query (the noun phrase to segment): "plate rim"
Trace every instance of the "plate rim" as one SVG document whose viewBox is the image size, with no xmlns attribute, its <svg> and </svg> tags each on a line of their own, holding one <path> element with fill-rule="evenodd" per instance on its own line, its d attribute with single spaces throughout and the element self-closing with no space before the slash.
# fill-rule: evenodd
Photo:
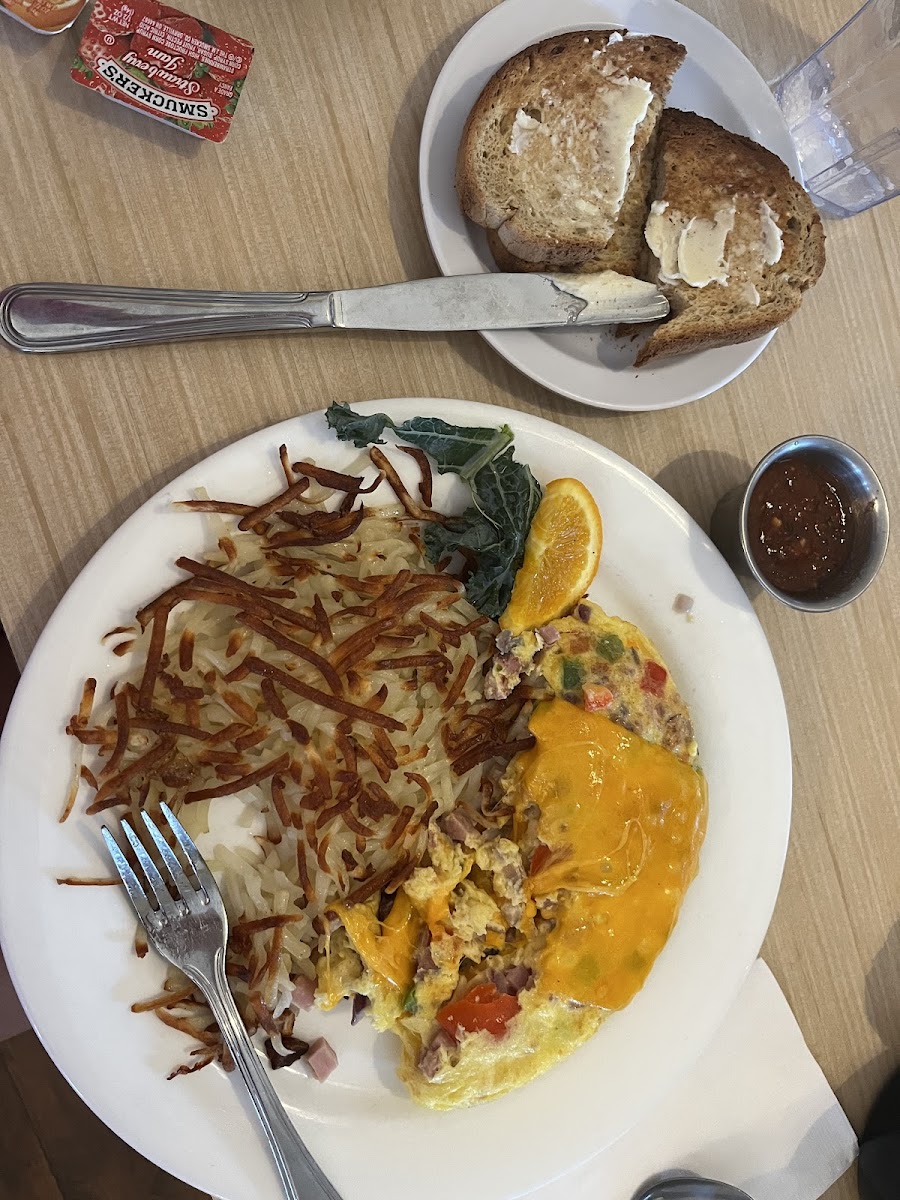
<svg viewBox="0 0 900 1200">
<path fill-rule="evenodd" d="M 107 540 L 97 549 L 67 589 L 35 645 L 14 698 L 0 744 L 0 820 L 15 802 L 4 784 L 8 771 L 8 748 L 25 709 L 32 677 L 41 671 L 41 643 L 49 643 L 58 625 L 63 625 L 96 560 L 112 555 L 118 545 L 129 536 L 130 528 L 142 518 L 158 511 L 159 500 L 182 485 L 182 481 L 217 459 L 226 459 L 245 443 L 262 442 L 273 447 L 280 433 L 296 428 L 298 423 L 323 416 L 321 409 L 256 429 L 203 457 L 164 484 L 117 527 Z M 583 434 L 545 418 L 499 406 L 453 398 L 395 397 L 353 403 L 356 408 L 375 411 L 405 405 L 413 411 L 421 405 L 460 405 L 473 412 L 473 420 L 504 419 L 517 431 L 564 437 L 565 442 L 575 442 L 593 456 L 622 471 L 631 484 L 639 483 L 669 515 L 685 523 L 686 533 L 696 530 L 709 550 L 722 559 L 705 533 L 673 497 L 629 460 Z M 21 946 L 9 936 L 16 921 L 9 919 L 10 899 L 5 873 L 0 873 L 0 935 L 3 939 L 9 972 L 34 1030 L 56 1066 L 89 1108 L 117 1135 L 163 1169 L 203 1191 L 209 1187 L 200 1174 L 173 1168 L 169 1157 L 147 1149 L 143 1136 L 135 1138 L 133 1128 L 124 1124 L 101 1090 L 93 1092 L 69 1068 L 64 1031 L 37 1025 L 32 1017 L 35 1011 L 22 968 Z M 773 845 L 773 864 L 777 859 L 777 871 L 772 876 L 768 895 L 760 909 L 751 940 L 755 949 L 736 981 L 726 1004 L 721 1005 L 720 1019 L 725 1016 L 755 958 L 770 922 L 781 884 L 789 837 L 792 801 L 792 770 L 789 727 L 780 682 L 765 632 L 746 597 L 741 605 L 771 656 L 784 739 L 780 772 L 784 779 L 784 803 L 779 811 L 780 835 Z M 669 1082 L 673 1085 L 691 1066 L 716 1031 L 714 1023 L 706 1029 L 694 1056 L 682 1063 Z M 658 1091 L 648 1095 L 629 1128 L 634 1127 L 662 1093 Z M 604 1147 L 568 1164 L 567 1171 L 602 1154 Z"/>
<path fill-rule="evenodd" d="M 491 348 L 518 371 L 547 389 L 585 406 L 611 412 L 655 412 L 683 406 L 719 391 L 749 368 L 767 347 L 777 332 L 777 328 L 751 341 L 734 345 L 747 347 L 742 359 L 716 381 L 691 389 L 677 399 L 663 403 L 635 402 L 610 404 L 578 387 L 553 378 L 552 370 L 533 363 L 523 363 L 521 353 L 509 347 L 510 337 L 523 333 L 531 339 L 536 336 L 535 331 L 478 331 Z M 514 28 L 517 11 L 531 9 L 536 0 L 502 0 L 478 19 L 464 32 L 447 57 L 434 82 L 422 123 L 418 159 L 419 200 L 429 246 L 442 275 L 457 273 L 448 268 L 434 209 L 429 200 L 428 177 L 434 133 L 445 98 L 438 92 L 488 24 L 494 26 L 505 20 Z M 761 84 L 760 103 L 764 92 L 771 102 L 769 118 L 778 127 L 779 154 L 795 178 L 801 178 L 799 161 L 788 130 L 773 95 L 755 65 L 725 33 L 705 17 L 676 0 L 654 0 L 654 7 L 669 10 L 739 58 L 744 68 Z M 603 28 L 615 23 L 614 18 L 586 22 L 581 18 L 553 20 L 548 13 L 545 31 L 529 35 L 524 45 L 573 29 L 594 27 Z M 604 0 L 604 8 L 627 9 L 633 0 Z M 554 13 L 581 0 L 557 0 Z M 520 38 L 513 38 L 517 49 L 512 49 L 508 57 L 518 52 Z M 716 348 L 699 353 L 717 353 Z M 499 68 L 504 60 L 498 60 L 495 69 Z"/>
</svg>

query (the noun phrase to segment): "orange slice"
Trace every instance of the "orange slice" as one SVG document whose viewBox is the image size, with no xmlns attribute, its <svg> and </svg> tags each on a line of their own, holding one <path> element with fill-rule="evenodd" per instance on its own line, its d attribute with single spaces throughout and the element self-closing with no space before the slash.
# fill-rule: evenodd
<svg viewBox="0 0 900 1200">
<path fill-rule="evenodd" d="M 595 501 L 583 484 L 576 479 L 562 478 L 551 482 L 546 488 L 526 541 L 524 561 L 516 576 L 509 604 L 500 619 L 501 627 L 515 634 L 546 624 L 568 611 L 588 589 L 597 572 L 602 544 L 602 520 Z"/>
</svg>

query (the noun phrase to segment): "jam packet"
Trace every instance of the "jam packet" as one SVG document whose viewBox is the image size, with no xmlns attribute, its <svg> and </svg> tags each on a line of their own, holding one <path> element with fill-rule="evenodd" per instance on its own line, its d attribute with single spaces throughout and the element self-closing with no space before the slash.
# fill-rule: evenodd
<svg viewBox="0 0 900 1200">
<path fill-rule="evenodd" d="M 61 32 L 71 26 L 85 7 L 87 0 L 0 0 L 0 12 L 4 12 L 42 34 L 53 34 Z"/>
<path fill-rule="evenodd" d="M 255 48 L 248 42 L 156 0 L 95 0 L 71 73 L 73 80 L 115 101 L 172 124 L 200 138 L 220 143 L 227 136 Z"/>
</svg>

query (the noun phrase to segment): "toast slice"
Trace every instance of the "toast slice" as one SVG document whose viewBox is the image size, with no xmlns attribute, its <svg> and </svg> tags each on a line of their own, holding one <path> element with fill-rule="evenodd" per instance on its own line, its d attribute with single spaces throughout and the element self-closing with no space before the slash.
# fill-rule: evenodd
<svg viewBox="0 0 900 1200">
<path fill-rule="evenodd" d="M 493 233 L 492 242 L 511 269 L 575 268 L 594 260 L 609 247 L 620 224 L 624 228 L 610 254 L 630 266 L 643 220 L 648 168 L 645 162 L 674 73 L 686 55 L 682 45 L 659 36 L 633 36 L 610 30 L 587 30 L 562 34 L 527 48 L 504 64 L 489 81 L 467 119 L 458 153 L 456 182 L 461 206 L 467 217 Z"/>
<path fill-rule="evenodd" d="M 625 193 L 612 236 L 605 247 L 597 250 L 587 260 L 577 265 L 577 273 L 594 273 L 609 270 L 628 276 L 640 277 L 647 258 L 647 248 L 644 239 L 644 227 L 650 203 L 650 188 L 652 183 L 656 134 L 655 130 L 645 150 L 640 157 Z M 545 262 L 531 263 L 517 257 L 506 248 L 496 230 L 489 229 L 486 234 L 488 247 L 500 271 L 543 273 L 558 270 L 557 266 Z"/>
<path fill-rule="evenodd" d="M 755 339 L 787 320 L 800 306 L 804 292 L 817 281 L 825 265 L 824 230 L 810 197 L 777 156 L 756 143 L 694 113 L 667 108 L 661 119 L 651 209 L 644 235 L 651 252 L 645 278 L 658 283 L 670 300 L 671 316 L 655 329 L 636 357 L 637 367 L 670 356 Z"/>
</svg>

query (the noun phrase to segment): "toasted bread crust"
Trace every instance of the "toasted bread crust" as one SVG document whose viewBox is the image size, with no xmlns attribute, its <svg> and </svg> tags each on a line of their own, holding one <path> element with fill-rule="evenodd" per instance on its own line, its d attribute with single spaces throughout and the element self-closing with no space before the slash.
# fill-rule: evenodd
<svg viewBox="0 0 900 1200">
<path fill-rule="evenodd" d="M 637 367 L 668 356 L 751 340 L 777 328 L 799 308 L 804 292 L 816 282 L 825 266 L 824 233 L 821 220 L 807 193 L 777 156 L 745 136 L 737 135 L 696 114 L 666 109 L 661 121 L 653 198 L 690 217 L 711 218 L 725 204 L 735 203 L 739 222 L 765 202 L 776 215 L 782 238 L 782 254 L 776 263 L 755 262 L 732 247 L 738 230 L 725 246 L 734 265 L 727 285 L 713 283 L 699 289 L 682 282 L 659 283 L 670 299 L 673 315 L 655 329 L 636 357 Z M 751 284 L 760 297 L 756 305 L 740 289 Z M 657 280 L 659 265 L 653 258 L 647 278 Z"/>
<path fill-rule="evenodd" d="M 642 173 L 642 165 L 674 73 L 685 57 L 682 45 L 657 36 L 623 37 L 610 44 L 611 30 L 586 30 L 563 34 L 526 48 L 503 65 L 487 83 L 467 120 L 458 152 L 456 181 L 461 207 L 470 220 L 497 233 L 491 240 L 512 269 L 574 267 L 596 258 L 609 244 L 616 231 L 608 216 L 596 217 L 572 210 L 553 224 L 548 215 L 558 198 L 559 178 L 564 178 L 574 195 L 590 193 L 589 156 L 579 152 L 589 146 L 597 124 L 597 96 L 609 96 L 622 78 L 647 81 L 653 97 L 647 112 L 635 130 L 625 197 L 635 176 Z M 553 168 L 526 179 L 522 162 L 507 150 L 517 111 L 543 114 L 547 104 L 571 117 L 575 134 L 568 155 L 554 150 Z M 638 224 L 629 213 L 629 229 Z M 633 261 L 634 249 L 627 249 L 628 261 Z M 561 175 L 564 162 L 569 176 Z"/>
</svg>

